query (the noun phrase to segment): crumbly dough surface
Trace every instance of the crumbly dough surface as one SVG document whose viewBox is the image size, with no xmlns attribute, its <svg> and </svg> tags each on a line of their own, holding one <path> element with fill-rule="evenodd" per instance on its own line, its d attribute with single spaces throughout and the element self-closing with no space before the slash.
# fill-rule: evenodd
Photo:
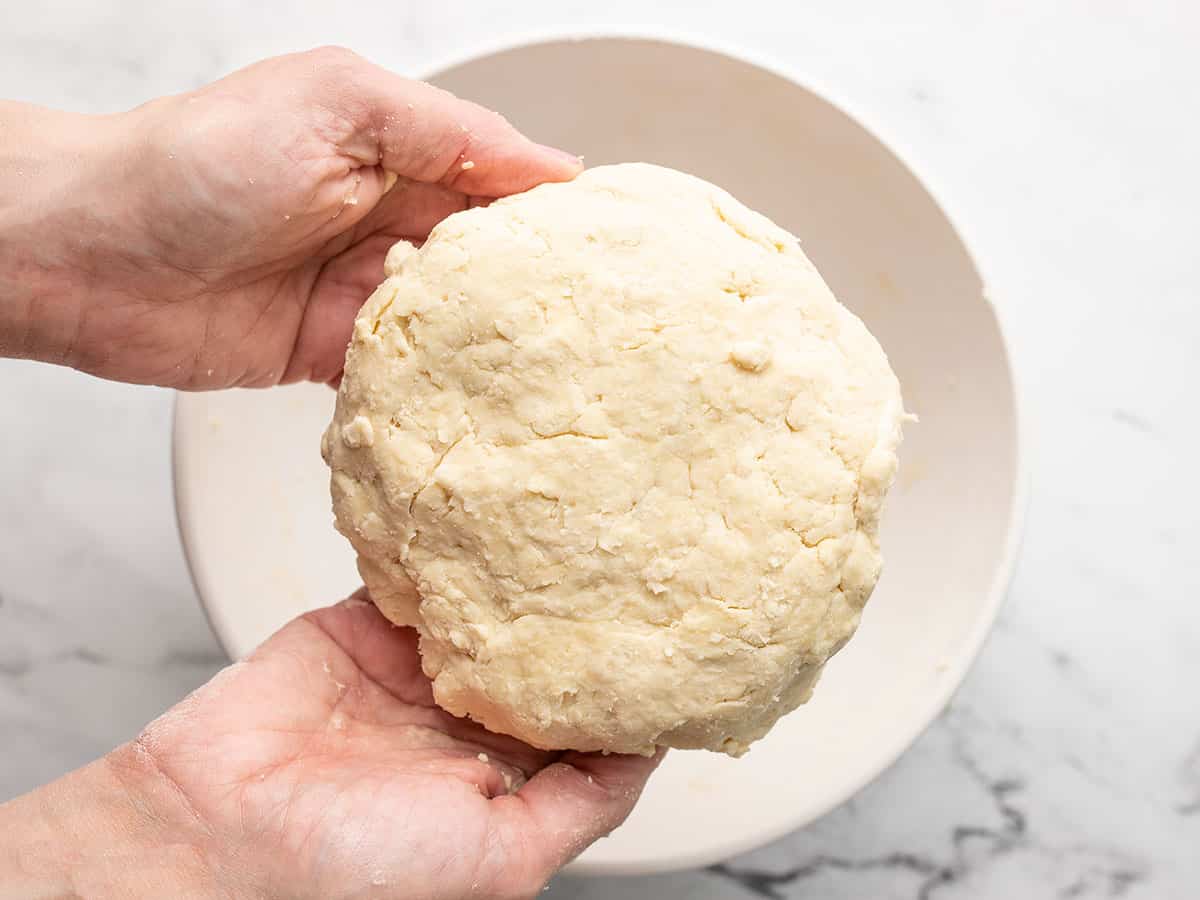
<svg viewBox="0 0 1200 900">
<path fill-rule="evenodd" d="M 793 236 L 705 181 L 646 163 L 591 168 L 571 183 L 548 185 L 446 218 L 419 249 L 401 242 L 388 254 L 385 279 L 358 314 L 334 417 L 321 446 L 331 470 L 335 520 L 358 552 L 360 573 L 386 617 L 418 628 L 424 668 L 441 707 L 542 748 L 651 754 L 656 745 L 742 753 L 783 715 L 808 699 L 825 661 L 851 637 L 879 574 L 878 515 L 895 472 L 903 411 L 899 386 L 882 349 L 860 321 L 837 302 Z"/>
</svg>

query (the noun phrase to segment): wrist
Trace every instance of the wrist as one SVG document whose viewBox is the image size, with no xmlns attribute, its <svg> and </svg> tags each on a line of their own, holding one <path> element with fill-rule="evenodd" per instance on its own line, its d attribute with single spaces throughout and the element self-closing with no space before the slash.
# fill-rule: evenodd
<svg viewBox="0 0 1200 900">
<path fill-rule="evenodd" d="M 105 291 L 105 276 L 112 254 L 104 249 L 119 246 L 125 175 L 134 162 L 129 146 L 131 114 L 97 116 L 69 113 L 0 101 L 0 355 L 75 365 L 89 317 Z"/>
<path fill-rule="evenodd" d="M 250 893 L 240 887 L 235 872 L 215 859 L 211 837 L 184 797 L 156 768 L 151 757 L 135 743 L 120 747 L 107 756 L 48 785 L 0 806 L 0 900 L 67 896 L 145 898 L 169 896 L 237 898 Z"/>
</svg>

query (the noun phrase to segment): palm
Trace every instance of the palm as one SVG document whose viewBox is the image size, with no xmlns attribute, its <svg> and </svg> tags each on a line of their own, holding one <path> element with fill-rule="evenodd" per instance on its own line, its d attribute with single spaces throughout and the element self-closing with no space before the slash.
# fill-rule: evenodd
<svg viewBox="0 0 1200 900">
<path fill-rule="evenodd" d="M 343 171 L 332 177 L 310 169 L 295 173 L 252 160 L 234 159 L 242 171 L 260 173 L 228 182 L 230 159 L 217 163 L 204 155 L 176 181 L 177 189 L 158 220 L 160 235 L 156 251 L 163 285 L 178 283 L 182 274 L 202 268 L 204 259 L 223 261 L 220 269 L 208 272 L 192 292 L 175 289 L 173 303 L 153 311 L 170 315 L 172 328 L 142 358 L 162 371 L 177 371 L 187 387 L 259 386 L 301 380 L 331 381 L 339 374 L 355 313 L 382 278 L 385 253 L 397 240 L 421 241 L 439 220 L 476 202 L 469 194 L 443 186 L 400 181 L 385 194 L 386 176 L 378 167 Z M 206 208 L 214 194 L 221 196 L 220 211 Z M 260 239 L 239 247 L 248 233 Z M 295 135 L 295 140 L 319 143 L 309 136 Z M 229 208 L 242 220 L 230 222 Z M 329 152 L 315 145 L 307 153 Z M 264 204 L 261 193 L 273 198 Z"/>
<path fill-rule="evenodd" d="M 399 896 L 410 897 L 524 896 L 536 889 L 552 870 L 625 815 L 653 762 L 639 758 L 571 756 L 554 766 L 558 757 L 452 716 L 434 706 L 428 680 L 421 674 L 413 630 L 393 627 L 366 600 L 354 599 L 292 622 L 244 662 L 230 667 L 194 696 L 179 715 L 168 715 L 150 727 L 141 741 L 165 775 L 175 783 L 218 843 L 241 846 L 250 858 L 269 861 L 258 875 L 267 894 L 294 893 L 298 883 L 313 897 Z"/>
</svg>

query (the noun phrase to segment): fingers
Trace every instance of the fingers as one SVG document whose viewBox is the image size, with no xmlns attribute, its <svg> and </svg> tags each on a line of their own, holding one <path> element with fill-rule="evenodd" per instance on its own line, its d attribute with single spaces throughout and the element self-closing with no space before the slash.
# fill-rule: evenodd
<svg viewBox="0 0 1200 900">
<path fill-rule="evenodd" d="M 343 129 L 336 137 L 340 149 L 364 166 L 381 166 L 386 171 L 421 182 L 443 184 L 467 194 L 496 197 L 528 189 L 545 181 L 568 181 L 582 170 L 582 162 L 571 154 L 531 142 L 496 113 L 427 84 L 408 80 L 340 48 L 324 48 L 297 56 L 298 65 L 304 66 L 311 88 L 311 100 L 326 110 Z"/>
<path fill-rule="evenodd" d="M 468 207 L 470 198 L 443 186 L 404 179 L 398 181 L 350 233 L 351 246 L 330 258 L 322 267 L 310 291 L 315 301 L 307 307 L 288 367 L 281 379 L 284 384 L 304 380 L 330 383 L 340 381 L 346 346 L 350 339 L 354 318 L 363 302 L 384 278 L 384 261 L 388 250 L 398 240 L 422 241 L 439 221 Z M 348 238 L 340 236 L 334 240 L 345 242 Z"/>
<path fill-rule="evenodd" d="M 525 773 L 540 771 L 557 754 L 535 749 L 509 736 L 491 733 L 471 720 L 454 716 L 436 707 L 430 682 L 421 667 L 416 630 L 406 626 L 395 626 L 384 617 L 369 599 L 365 588 L 360 588 L 352 596 L 333 606 L 307 613 L 305 617 L 319 627 L 335 642 L 369 679 L 406 704 L 428 708 L 429 716 L 422 722 L 462 743 L 476 745 L 494 761 L 512 765 Z"/>
<path fill-rule="evenodd" d="M 414 242 L 423 241 L 437 224 L 450 215 L 487 201 L 473 198 L 439 184 L 419 182 L 408 178 L 398 180 L 362 221 L 358 228 L 359 232 L 388 234 L 393 240 L 404 239 Z M 383 278 L 382 257 L 378 269 L 369 273 L 373 287 Z"/>
<path fill-rule="evenodd" d="M 495 799 L 507 824 L 526 845 L 534 844 L 547 876 L 563 866 L 596 840 L 606 835 L 623 822 L 633 808 L 648 779 L 666 752 L 661 749 L 652 757 L 569 753 L 539 772 L 514 795 Z"/>
<path fill-rule="evenodd" d="M 411 628 L 393 626 L 368 599 L 365 588 L 361 588 L 350 597 L 335 605 L 307 613 L 304 617 L 324 631 L 350 658 L 365 675 L 403 702 L 414 705 L 430 707 L 434 706 L 431 687 L 421 668 L 416 632 Z"/>
<path fill-rule="evenodd" d="M 383 260 L 394 239 L 384 234 L 377 234 L 354 245 L 322 265 L 308 290 L 310 302 L 306 305 L 288 364 L 279 382 L 284 384 L 305 381 L 327 382 L 340 381 L 347 347 L 351 338 L 355 317 L 364 301 L 383 278 Z"/>
</svg>

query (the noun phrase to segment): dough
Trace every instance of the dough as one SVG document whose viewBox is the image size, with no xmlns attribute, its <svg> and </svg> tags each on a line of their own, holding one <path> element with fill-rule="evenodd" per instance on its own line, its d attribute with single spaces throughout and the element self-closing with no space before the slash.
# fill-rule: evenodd
<svg viewBox="0 0 1200 900">
<path fill-rule="evenodd" d="M 338 527 L 355 546 L 364 583 L 387 618 L 419 629 L 422 660 L 439 706 L 541 748 L 650 754 L 657 745 L 740 753 L 810 695 L 824 662 L 850 638 L 879 574 L 878 514 L 896 469 L 903 411 L 898 383 L 881 348 L 859 320 L 837 302 L 792 236 L 705 181 L 654 165 L 630 164 L 589 169 L 569 184 L 550 184 L 447 218 L 418 250 L 402 242 L 388 254 L 385 279 L 358 315 L 333 422 L 323 440 Z"/>
</svg>

